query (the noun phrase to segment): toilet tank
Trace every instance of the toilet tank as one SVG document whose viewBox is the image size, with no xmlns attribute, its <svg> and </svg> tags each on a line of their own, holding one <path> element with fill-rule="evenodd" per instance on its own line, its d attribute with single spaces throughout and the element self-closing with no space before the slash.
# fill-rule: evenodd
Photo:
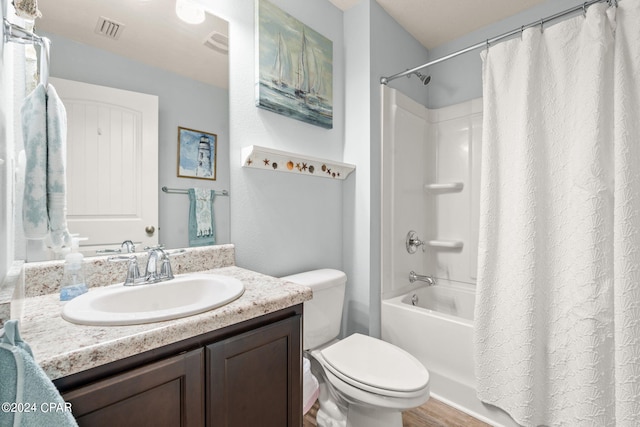
<svg viewBox="0 0 640 427">
<path fill-rule="evenodd" d="M 281 279 L 310 287 L 313 292 L 313 299 L 304 303 L 303 324 L 303 348 L 307 350 L 316 348 L 336 338 L 339 334 L 342 317 L 342 313 L 346 283 L 347 278 L 344 272 L 332 269 L 320 269 L 288 276 Z"/>
</svg>

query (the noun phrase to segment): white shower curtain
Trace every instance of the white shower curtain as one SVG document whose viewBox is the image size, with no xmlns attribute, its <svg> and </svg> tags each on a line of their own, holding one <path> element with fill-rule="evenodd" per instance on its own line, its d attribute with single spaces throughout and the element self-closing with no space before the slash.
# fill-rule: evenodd
<svg viewBox="0 0 640 427">
<path fill-rule="evenodd" d="M 617 9 L 604 3 L 589 7 L 587 17 L 579 16 L 550 27 L 526 29 L 522 37 L 493 46 L 483 53 L 484 109 L 478 285 L 475 327 L 475 356 L 479 399 L 506 410 L 518 423 L 527 426 L 640 426 L 640 0 L 621 0 Z"/>
</svg>

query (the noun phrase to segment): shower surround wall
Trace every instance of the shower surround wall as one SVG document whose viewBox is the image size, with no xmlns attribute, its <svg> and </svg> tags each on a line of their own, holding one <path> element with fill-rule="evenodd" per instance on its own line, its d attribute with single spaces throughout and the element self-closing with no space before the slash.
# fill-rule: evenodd
<svg viewBox="0 0 640 427">
<path fill-rule="evenodd" d="M 382 271 L 382 297 L 387 299 L 422 285 L 419 281 L 410 285 L 408 277 L 410 271 L 435 276 L 439 285 L 458 285 L 473 289 L 477 264 L 478 207 L 482 124 L 482 100 L 478 99 L 431 111 L 394 89 L 383 86 L 383 136 Z M 425 243 L 424 252 L 420 249 L 414 254 L 409 254 L 405 247 L 406 234 L 413 229 Z"/>
<path fill-rule="evenodd" d="M 383 86 L 382 201 L 382 273 L 381 334 L 383 339 L 404 349 L 419 359 L 430 371 L 431 395 L 494 426 L 516 426 L 506 413 L 482 404 L 477 398 L 473 354 L 473 318 L 477 249 L 481 141 L 482 131 L 482 100 L 478 99 L 435 110 L 429 110 L 396 90 Z M 424 253 L 421 249 L 410 255 L 404 247 L 408 230 L 415 230 L 420 238 L 427 242 Z M 409 283 L 408 275 L 411 270 L 436 277 L 437 287 L 426 288 L 423 282 Z"/>
</svg>

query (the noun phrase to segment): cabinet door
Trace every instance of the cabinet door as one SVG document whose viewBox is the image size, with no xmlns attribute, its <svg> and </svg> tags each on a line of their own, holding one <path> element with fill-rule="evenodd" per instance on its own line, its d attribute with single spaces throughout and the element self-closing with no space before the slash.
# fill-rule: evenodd
<svg viewBox="0 0 640 427">
<path fill-rule="evenodd" d="M 204 426 L 203 404 L 204 400 L 204 362 L 203 349 L 198 349 L 138 368 L 71 391 L 63 395 L 64 399 L 72 404 L 72 411 L 80 426 L 133 426 L 137 427 L 146 426 L 152 427 L 165 426 Z"/>
<path fill-rule="evenodd" d="M 207 346 L 207 376 L 206 401 L 207 425 L 213 427 L 298 427 L 302 426 L 301 365 L 301 316 L 295 316 L 214 344 Z"/>
<path fill-rule="evenodd" d="M 67 112 L 67 218 L 70 231 L 88 239 L 80 242 L 82 251 L 87 255 L 95 255 L 95 249 L 119 248 L 122 241 L 130 239 L 139 247 L 158 245 L 158 233 L 147 233 L 145 229 L 149 226 L 158 227 L 158 191 L 146 191 L 158 186 L 158 97 L 151 95 L 53 77 L 49 78 L 63 102 Z"/>
</svg>

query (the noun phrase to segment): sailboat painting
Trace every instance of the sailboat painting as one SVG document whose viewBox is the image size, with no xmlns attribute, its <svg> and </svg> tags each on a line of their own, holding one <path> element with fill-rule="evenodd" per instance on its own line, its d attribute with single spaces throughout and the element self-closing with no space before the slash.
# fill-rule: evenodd
<svg viewBox="0 0 640 427">
<path fill-rule="evenodd" d="M 318 126 L 329 129 L 333 128 L 333 46 L 332 41 L 313 30 L 266 0 L 256 0 L 257 64 L 256 103 L 258 107 Z"/>
</svg>

